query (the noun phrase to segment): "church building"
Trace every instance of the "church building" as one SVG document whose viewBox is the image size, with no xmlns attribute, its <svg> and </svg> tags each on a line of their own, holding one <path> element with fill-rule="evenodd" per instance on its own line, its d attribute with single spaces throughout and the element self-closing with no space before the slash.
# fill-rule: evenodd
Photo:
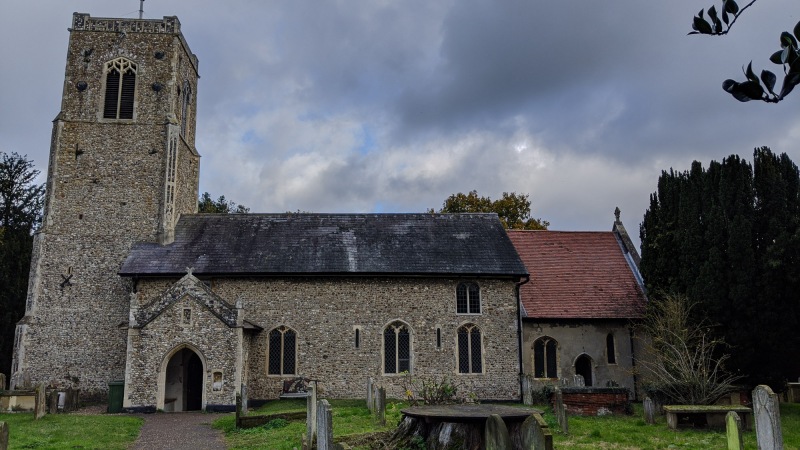
<svg viewBox="0 0 800 450">
<path fill-rule="evenodd" d="M 545 384 L 582 374 L 589 384 L 615 383 L 632 388 L 633 347 L 629 338 L 631 322 L 641 317 L 644 297 L 635 264 L 626 259 L 633 248 L 620 222 L 613 233 L 507 232 L 495 214 L 197 214 L 200 156 L 195 144 L 199 60 L 190 50 L 175 16 L 158 20 L 101 18 L 75 12 L 70 30 L 61 108 L 53 123 L 43 222 L 35 237 L 25 314 L 16 327 L 11 379 L 11 389 L 43 384 L 53 388 L 78 388 L 85 399 L 104 400 L 112 382 L 124 382 L 123 407 L 129 411 L 231 410 L 243 390 L 252 401 L 279 398 L 288 382 L 300 378 L 317 380 L 321 395 L 332 398 L 364 398 L 369 378 L 386 387 L 388 396 L 402 399 L 411 380 L 449 379 L 462 393 L 483 400 L 520 400 L 522 377 L 531 376 Z"/>
<path fill-rule="evenodd" d="M 85 396 L 103 398 L 111 381 L 124 380 L 124 407 L 130 410 L 230 409 L 245 385 L 250 399 L 278 398 L 286 380 L 301 377 L 318 380 L 323 396 L 363 397 L 369 377 L 386 387 L 390 396 L 403 397 L 408 378 L 450 377 L 461 390 L 483 399 L 510 400 L 519 399 L 518 287 L 528 273 L 495 214 L 242 214 L 220 215 L 196 214 L 200 155 L 194 145 L 198 62 L 184 38 L 176 16 L 155 20 L 98 18 L 76 13 L 71 27 L 61 111 L 54 120 L 43 225 L 36 235 L 26 313 L 17 326 L 12 383 L 79 388 Z"/>
</svg>

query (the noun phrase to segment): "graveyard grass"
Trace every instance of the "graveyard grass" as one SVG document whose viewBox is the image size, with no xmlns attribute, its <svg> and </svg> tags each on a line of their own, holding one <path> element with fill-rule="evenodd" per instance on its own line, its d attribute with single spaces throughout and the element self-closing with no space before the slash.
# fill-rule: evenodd
<svg viewBox="0 0 800 450">
<path fill-rule="evenodd" d="M 641 404 L 634 404 L 634 415 L 593 417 L 569 416 L 569 436 L 561 433 L 552 410 L 549 406 L 536 406 L 545 411 L 544 417 L 553 433 L 555 448 L 588 449 L 636 449 L 649 450 L 675 448 L 686 450 L 725 449 L 727 443 L 724 430 L 687 429 L 669 430 L 664 416 L 658 416 L 656 425 L 647 425 L 644 420 Z M 302 436 L 306 430 L 304 420 L 286 422 L 278 420 L 264 426 L 246 430 L 235 430 L 233 416 L 226 416 L 215 421 L 213 426 L 225 432 L 229 449 L 252 449 L 263 448 L 267 443 L 271 449 L 292 449 L 300 446 Z M 408 405 L 401 402 L 387 401 L 386 419 L 387 427 L 381 427 L 374 421 L 363 400 L 332 400 L 334 440 L 347 436 L 353 448 L 367 450 L 369 446 L 358 446 L 354 436 L 361 434 L 383 432 L 389 435 L 401 418 L 400 410 Z M 800 404 L 784 404 L 780 407 L 785 450 L 800 450 Z M 271 402 L 250 413 L 262 415 L 305 410 L 305 400 L 283 400 Z M 744 434 L 745 448 L 756 448 L 755 431 L 749 431 Z"/>
<path fill-rule="evenodd" d="M 9 424 L 9 449 L 59 449 L 70 448 L 93 449 L 127 449 L 138 436 L 143 422 L 142 418 L 122 415 L 87 415 L 65 414 L 48 414 L 40 420 L 34 420 L 33 413 L 13 413 L 9 414 L 0 414 L 0 420 Z"/>
</svg>

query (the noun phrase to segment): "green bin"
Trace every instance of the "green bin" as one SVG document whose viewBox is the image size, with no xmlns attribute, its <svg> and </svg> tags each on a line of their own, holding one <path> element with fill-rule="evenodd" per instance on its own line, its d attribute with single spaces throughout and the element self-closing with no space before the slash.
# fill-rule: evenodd
<svg viewBox="0 0 800 450">
<path fill-rule="evenodd" d="M 109 390 L 108 393 L 108 413 L 118 413 L 122 412 L 122 408 L 124 391 L 124 381 L 113 381 L 108 383 Z"/>
</svg>

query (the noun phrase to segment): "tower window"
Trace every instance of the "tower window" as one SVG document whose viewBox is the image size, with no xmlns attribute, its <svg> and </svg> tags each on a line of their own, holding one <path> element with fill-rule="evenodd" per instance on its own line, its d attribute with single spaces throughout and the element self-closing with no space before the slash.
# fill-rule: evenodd
<svg viewBox="0 0 800 450">
<path fill-rule="evenodd" d="M 133 119 L 134 103 L 137 65 L 126 58 L 118 58 L 107 63 L 105 68 L 106 78 L 106 83 L 103 118 L 110 119 Z"/>
<path fill-rule="evenodd" d="M 189 108 L 192 99 L 192 95 L 191 86 L 188 81 L 185 81 L 183 87 L 182 91 L 180 92 L 181 102 L 181 121 L 180 134 L 185 138 L 187 133 L 188 123 Z"/>
</svg>

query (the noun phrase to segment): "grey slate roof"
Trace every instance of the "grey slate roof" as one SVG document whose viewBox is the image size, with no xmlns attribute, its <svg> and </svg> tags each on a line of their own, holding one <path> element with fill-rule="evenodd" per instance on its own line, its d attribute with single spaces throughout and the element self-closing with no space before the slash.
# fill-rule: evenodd
<svg viewBox="0 0 800 450">
<path fill-rule="evenodd" d="M 196 275 L 414 275 L 527 276 L 525 267 L 495 214 L 288 214 L 202 214 L 182 215 L 176 227 L 174 243 L 163 246 L 156 244 L 139 244 L 134 247 L 119 272 L 123 276 L 160 276 L 184 274 L 190 267 Z"/>
</svg>

